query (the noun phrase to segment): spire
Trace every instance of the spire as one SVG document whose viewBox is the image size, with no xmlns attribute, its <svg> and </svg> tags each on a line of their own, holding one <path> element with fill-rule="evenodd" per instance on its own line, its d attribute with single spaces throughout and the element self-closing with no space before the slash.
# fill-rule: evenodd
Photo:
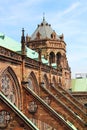
<svg viewBox="0 0 87 130">
<path fill-rule="evenodd" d="M 21 41 L 21 47 L 22 55 L 26 55 L 26 51 L 25 40 L 24 32 L 24 28 L 22 28 L 22 32 Z"/>
<path fill-rule="evenodd" d="M 24 28 L 22 28 L 22 34 L 21 39 L 21 43 L 25 43 L 25 39 L 24 32 Z"/>
<path fill-rule="evenodd" d="M 45 20 L 45 13 L 43 13 L 43 23 Z"/>
<path fill-rule="evenodd" d="M 45 25 L 46 25 L 47 22 L 45 20 L 45 13 L 43 13 L 43 19 L 42 24 Z"/>
</svg>

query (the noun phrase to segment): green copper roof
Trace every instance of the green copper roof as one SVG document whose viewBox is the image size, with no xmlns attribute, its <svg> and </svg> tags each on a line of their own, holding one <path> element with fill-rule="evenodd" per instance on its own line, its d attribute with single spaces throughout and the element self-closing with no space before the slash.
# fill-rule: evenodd
<svg viewBox="0 0 87 130">
<path fill-rule="evenodd" d="M 21 43 L 18 42 L 9 37 L 2 33 L 0 33 L 0 46 L 4 47 L 13 51 L 21 54 Z M 38 61 L 39 54 L 35 51 L 27 47 L 26 48 L 26 53 L 27 57 L 29 57 L 30 58 Z M 49 65 L 48 60 L 45 59 L 43 55 L 41 58 L 43 64 Z M 54 62 L 52 65 L 53 68 L 56 68 L 56 64 Z M 45 21 L 43 21 L 43 24 L 45 24 Z"/>
<path fill-rule="evenodd" d="M 13 51 L 21 53 L 21 43 L 17 42 L 11 38 L 2 33 L 0 33 L 0 46 L 4 47 Z M 27 56 L 33 59 L 38 59 L 38 53 L 34 51 L 29 48 L 26 47 L 27 52 Z"/>
<path fill-rule="evenodd" d="M 57 64 L 55 63 L 53 63 L 51 64 L 53 68 L 57 68 Z"/>
<path fill-rule="evenodd" d="M 43 55 L 41 58 L 42 62 L 43 63 L 48 65 L 48 60 L 45 59 Z"/>
<path fill-rule="evenodd" d="M 72 91 L 87 91 L 87 78 L 82 78 L 78 79 L 72 79 L 71 84 Z"/>
<path fill-rule="evenodd" d="M 39 60 L 38 59 L 38 53 L 36 51 L 32 50 L 31 49 L 27 47 L 27 56 L 33 59 Z"/>
<path fill-rule="evenodd" d="M 20 51 L 21 47 L 21 44 L 10 38 L 4 34 L 2 33 L 0 33 L 0 46 L 7 48 L 13 51 Z"/>
</svg>

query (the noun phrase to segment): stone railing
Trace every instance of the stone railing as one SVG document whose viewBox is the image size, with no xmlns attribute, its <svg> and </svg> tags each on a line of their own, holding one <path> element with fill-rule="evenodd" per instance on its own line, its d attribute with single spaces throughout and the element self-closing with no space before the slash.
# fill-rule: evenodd
<svg viewBox="0 0 87 130">
<path fill-rule="evenodd" d="M 21 55 L 20 55 L 17 53 L 12 51 L 0 46 L 0 55 L 3 56 L 13 59 L 18 60 L 20 61 L 21 59 Z"/>
</svg>

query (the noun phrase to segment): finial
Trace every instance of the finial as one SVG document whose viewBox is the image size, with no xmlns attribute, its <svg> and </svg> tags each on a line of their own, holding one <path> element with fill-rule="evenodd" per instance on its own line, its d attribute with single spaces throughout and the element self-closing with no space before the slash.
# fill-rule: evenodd
<svg viewBox="0 0 87 130">
<path fill-rule="evenodd" d="M 45 13 L 43 13 L 43 21 L 45 21 Z"/>
<path fill-rule="evenodd" d="M 22 28 L 22 34 L 21 39 L 21 43 L 24 43 L 25 41 L 24 30 L 24 28 Z"/>
<path fill-rule="evenodd" d="M 24 28 L 22 28 L 22 36 L 24 36 Z"/>
</svg>

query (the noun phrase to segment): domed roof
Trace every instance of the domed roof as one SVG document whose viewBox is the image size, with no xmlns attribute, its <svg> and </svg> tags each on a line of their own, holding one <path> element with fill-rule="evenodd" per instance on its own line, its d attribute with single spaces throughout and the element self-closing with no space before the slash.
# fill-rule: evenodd
<svg viewBox="0 0 87 130">
<path fill-rule="evenodd" d="M 29 40 L 33 40 L 42 39 L 40 40 L 45 39 L 60 39 L 60 38 L 56 33 L 51 27 L 51 25 L 46 22 L 44 17 L 43 16 L 43 20 L 41 24 L 37 26 L 36 30 L 35 31 L 31 36 L 31 39 Z"/>
</svg>

